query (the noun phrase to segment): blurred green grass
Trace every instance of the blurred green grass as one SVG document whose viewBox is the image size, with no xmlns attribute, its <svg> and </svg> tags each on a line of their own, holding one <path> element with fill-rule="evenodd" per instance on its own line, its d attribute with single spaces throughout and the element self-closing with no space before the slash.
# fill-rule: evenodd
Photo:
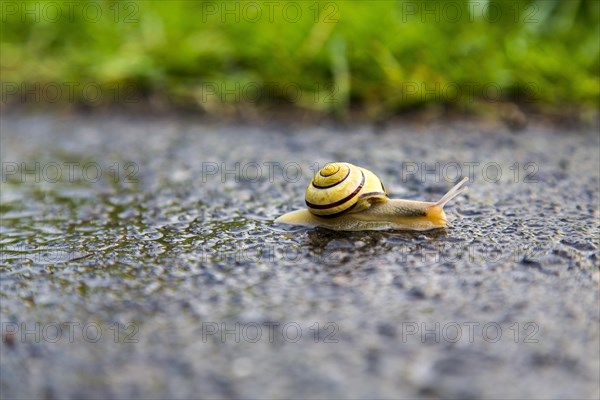
<svg viewBox="0 0 600 400">
<path fill-rule="evenodd" d="M 267 110 L 284 106 L 342 114 L 357 108 L 372 117 L 437 104 L 468 110 L 480 103 L 516 102 L 557 110 L 564 106 L 598 108 L 600 91 L 600 1 L 484 1 L 465 2 L 399 1 L 249 1 L 239 2 L 209 1 L 186 1 L 92 2 L 34 1 L 2 2 L 1 57 L 2 102 L 8 104 L 31 103 L 58 106 L 69 104 L 96 106 L 112 103 L 144 102 L 218 112 L 245 107 Z M 103 91 L 100 100 L 96 94 L 98 86 Z"/>
</svg>

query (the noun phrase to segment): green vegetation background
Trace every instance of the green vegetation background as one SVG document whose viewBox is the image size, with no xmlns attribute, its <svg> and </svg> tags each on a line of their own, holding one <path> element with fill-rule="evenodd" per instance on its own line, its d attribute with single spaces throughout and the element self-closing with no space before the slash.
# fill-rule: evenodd
<svg viewBox="0 0 600 400">
<path fill-rule="evenodd" d="M 116 101 L 124 103 L 137 98 L 179 107 L 212 110 L 251 106 L 259 110 L 285 105 L 327 112 L 344 112 L 351 108 L 363 109 L 370 116 L 439 103 L 465 108 L 478 101 L 513 101 L 557 109 L 565 105 L 597 108 L 600 94 L 599 70 L 600 2 L 571 0 L 438 2 L 391 1 L 273 1 L 269 2 L 183 1 L 95 2 L 95 6 L 86 8 L 86 2 L 35 2 L 2 2 L 1 72 L 3 103 L 20 103 L 38 89 L 38 99 L 56 104 L 75 102 L 94 106 Z M 104 89 L 102 99 L 94 99 L 95 84 Z M 63 91 L 59 97 L 53 91 L 57 86 Z"/>
</svg>

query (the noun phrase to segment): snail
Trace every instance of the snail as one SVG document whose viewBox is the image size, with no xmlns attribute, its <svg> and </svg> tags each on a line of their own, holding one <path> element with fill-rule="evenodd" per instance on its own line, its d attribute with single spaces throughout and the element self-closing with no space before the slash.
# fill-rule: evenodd
<svg viewBox="0 0 600 400">
<path fill-rule="evenodd" d="M 406 230 L 423 231 L 446 227 L 447 219 L 443 208 L 451 200 L 469 188 L 461 186 L 469 179 L 465 177 L 451 189 L 437 202 L 427 202 L 390 198 L 382 182 L 373 172 L 346 162 L 327 163 L 321 170 L 316 173 L 306 190 L 305 202 L 308 208 L 287 213 L 276 219 L 275 223 L 298 225 L 310 227 L 320 227 L 340 231 L 385 230 Z"/>
</svg>

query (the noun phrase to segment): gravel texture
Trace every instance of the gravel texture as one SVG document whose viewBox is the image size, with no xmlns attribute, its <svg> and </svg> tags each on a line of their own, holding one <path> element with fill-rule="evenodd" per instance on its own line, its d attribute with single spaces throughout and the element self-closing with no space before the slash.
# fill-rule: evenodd
<svg viewBox="0 0 600 400">
<path fill-rule="evenodd" d="M 597 130 L 574 131 L 534 125 L 516 134 L 495 123 L 453 122 L 446 124 L 397 123 L 384 127 L 229 126 L 189 119 L 4 115 L 0 121 L 2 169 L 1 214 L 1 398 L 8 398 L 462 398 L 596 398 L 600 396 L 599 278 L 599 139 Z M 376 172 L 394 197 L 435 201 L 463 176 L 471 177 L 470 190 L 446 207 L 453 220 L 447 229 L 427 232 L 335 232 L 274 225 L 273 218 L 303 206 L 304 190 L 317 166 L 333 160 L 348 161 Z"/>
</svg>

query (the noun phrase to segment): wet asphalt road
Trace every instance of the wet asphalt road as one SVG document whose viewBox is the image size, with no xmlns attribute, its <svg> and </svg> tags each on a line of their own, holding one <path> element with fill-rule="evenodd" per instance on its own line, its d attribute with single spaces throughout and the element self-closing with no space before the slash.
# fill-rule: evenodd
<svg viewBox="0 0 600 400">
<path fill-rule="evenodd" d="M 417 398 L 598 398 L 600 366 L 599 305 L 599 138 L 596 130 L 572 131 L 534 125 L 516 134 L 495 123 L 457 122 L 427 125 L 397 123 L 381 129 L 363 125 L 350 128 L 286 126 L 230 126 L 183 118 L 149 119 L 97 116 L 5 116 L 0 120 L 2 169 L 1 214 L 1 398 Z M 421 233 L 401 232 L 334 232 L 273 225 L 274 217 L 303 206 L 303 191 L 317 167 L 334 160 L 348 161 L 375 171 L 394 197 L 435 201 L 462 176 L 470 176 L 469 191 L 446 207 L 453 220 L 447 229 Z"/>
</svg>

